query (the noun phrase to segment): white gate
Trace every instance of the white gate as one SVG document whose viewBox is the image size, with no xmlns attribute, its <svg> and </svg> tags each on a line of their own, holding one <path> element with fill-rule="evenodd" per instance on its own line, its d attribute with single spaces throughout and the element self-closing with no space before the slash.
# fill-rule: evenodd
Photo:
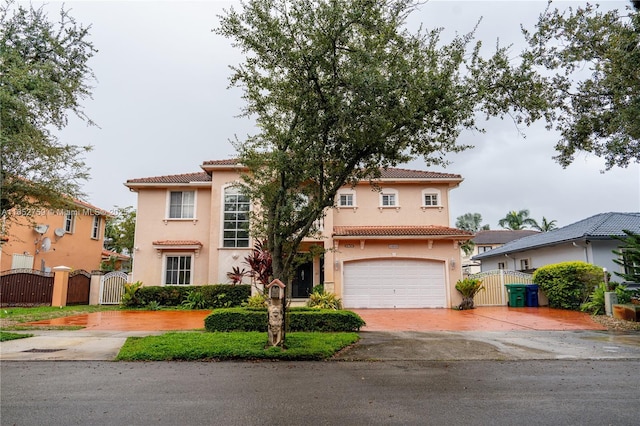
<svg viewBox="0 0 640 426">
<path fill-rule="evenodd" d="M 493 270 L 470 275 L 469 278 L 481 279 L 485 289 L 477 293 L 474 299 L 474 306 L 507 306 L 508 296 L 506 289 L 505 284 L 533 284 L 532 275 L 523 273 L 518 271 L 504 270 Z"/>
<path fill-rule="evenodd" d="M 101 277 L 100 294 L 100 299 L 99 303 L 102 305 L 115 304 L 120 304 L 125 290 L 124 285 L 128 280 L 128 276 L 126 273 L 119 271 L 114 271 L 106 274 Z"/>
</svg>

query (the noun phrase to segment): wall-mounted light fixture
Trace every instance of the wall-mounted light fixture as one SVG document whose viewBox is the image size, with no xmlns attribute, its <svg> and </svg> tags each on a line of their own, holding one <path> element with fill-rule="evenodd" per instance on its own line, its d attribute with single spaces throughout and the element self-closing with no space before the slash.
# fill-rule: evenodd
<svg viewBox="0 0 640 426">
<path fill-rule="evenodd" d="M 456 266 L 456 262 L 455 259 L 450 259 L 450 267 L 453 271 L 454 270 Z"/>
</svg>

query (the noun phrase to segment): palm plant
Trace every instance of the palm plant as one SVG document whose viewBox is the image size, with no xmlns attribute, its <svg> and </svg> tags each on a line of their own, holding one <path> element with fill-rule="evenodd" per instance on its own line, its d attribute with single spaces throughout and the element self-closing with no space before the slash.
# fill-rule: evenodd
<svg viewBox="0 0 640 426">
<path fill-rule="evenodd" d="M 547 232 L 552 230 L 557 229 L 556 220 L 554 220 L 548 221 L 546 217 L 542 217 L 542 221 L 539 225 L 538 222 L 533 219 L 531 220 L 533 221 L 532 228 L 538 230 L 542 232 Z"/>
<path fill-rule="evenodd" d="M 524 229 L 528 226 L 532 226 L 537 225 L 534 219 L 529 217 L 529 210 L 525 209 L 516 212 L 515 210 L 508 212 L 504 218 L 500 219 L 498 223 L 501 228 L 512 230 L 520 230 Z"/>
</svg>

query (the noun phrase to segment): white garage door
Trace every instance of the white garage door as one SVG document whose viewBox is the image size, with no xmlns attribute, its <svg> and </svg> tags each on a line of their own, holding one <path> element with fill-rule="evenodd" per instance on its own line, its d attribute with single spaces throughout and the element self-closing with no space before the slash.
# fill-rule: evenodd
<svg viewBox="0 0 640 426">
<path fill-rule="evenodd" d="M 446 288 L 443 262 L 409 259 L 381 259 L 351 262 L 344 263 L 343 305 L 347 308 L 421 308 L 446 307 Z"/>
</svg>

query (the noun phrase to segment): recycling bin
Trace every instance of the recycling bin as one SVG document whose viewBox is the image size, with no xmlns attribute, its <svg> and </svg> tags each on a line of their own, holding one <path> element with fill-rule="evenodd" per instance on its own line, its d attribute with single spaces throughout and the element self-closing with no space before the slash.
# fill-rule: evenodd
<svg viewBox="0 0 640 426">
<path fill-rule="evenodd" d="M 505 284 L 509 298 L 508 305 L 510 307 L 525 307 L 526 288 L 526 284 Z"/>
<path fill-rule="evenodd" d="M 525 286 L 525 305 L 528 307 L 539 307 L 538 296 L 538 289 L 539 289 L 538 285 L 533 284 L 529 284 Z"/>
</svg>

